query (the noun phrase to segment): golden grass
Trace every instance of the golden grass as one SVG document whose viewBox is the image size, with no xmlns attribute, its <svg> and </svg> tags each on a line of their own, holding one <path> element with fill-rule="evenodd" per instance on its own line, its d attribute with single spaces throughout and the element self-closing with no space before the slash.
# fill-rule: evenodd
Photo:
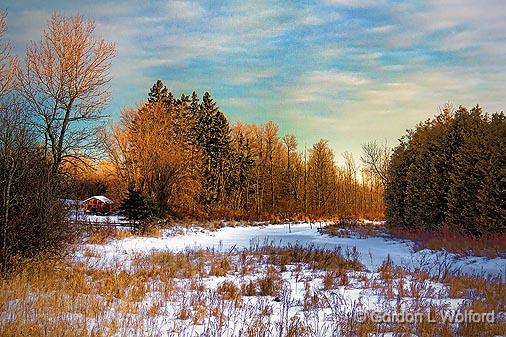
<svg viewBox="0 0 506 337">
<path fill-rule="evenodd" d="M 409 300 L 411 309 L 440 312 L 446 309 L 441 305 L 430 303 L 439 297 L 430 289 L 431 278 L 424 272 L 408 273 L 387 259 L 375 273 L 363 272 L 364 267 L 358 264 L 353 252 L 329 251 L 300 246 L 280 248 L 267 246 L 236 253 L 221 253 L 204 250 L 180 253 L 156 252 L 147 255 L 133 256 L 129 266 L 117 269 L 95 267 L 87 263 L 67 261 L 41 261 L 21 266 L 17 272 L 0 283 L 0 334 L 7 336 L 116 336 L 144 335 L 145 331 L 156 326 L 155 321 L 160 317 L 183 320 L 189 325 L 174 325 L 174 329 L 182 333 L 189 333 L 184 327 L 198 324 L 222 333 L 240 317 L 244 324 L 241 336 L 259 336 L 274 328 L 266 323 L 274 313 L 297 304 L 291 301 L 282 272 L 296 275 L 298 282 L 303 282 L 303 300 L 299 303 L 305 310 L 306 320 L 285 317 L 275 326 L 283 328 L 281 336 L 313 336 L 316 314 L 323 308 L 334 310 L 340 305 L 329 303 L 328 291 L 340 286 L 360 285 L 370 291 L 376 291 L 385 303 L 398 301 L 398 297 Z M 330 318 L 330 326 L 340 330 L 343 336 L 363 336 L 376 331 L 393 331 L 402 334 L 414 333 L 419 336 L 497 336 L 506 328 L 504 320 L 493 324 L 460 324 L 453 326 L 439 322 L 431 324 L 422 323 L 412 326 L 404 324 L 385 326 L 369 321 L 359 322 L 336 310 Z M 455 276 L 446 278 L 445 285 L 451 298 L 463 298 L 468 300 L 461 310 L 506 312 L 506 286 L 498 279 Z M 206 286 L 205 280 L 210 276 L 236 278 L 223 280 L 213 289 Z M 254 309 L 244 304 L 249 300 L 246 296 L 258 296 Z M 323 290 L 313 285 L 317 278 L 323 282 Z M 83 255 L 96 259 L 95 253 L 85 251 Z"/>
<path fill-rule="evenodd" d="M 269 266 L 266 275 L 258 280 L 258 285 L 259 291 L 261 296 L 279 296 L 282 288 L 283 282 L 282 277 L 279 271 L 273 266 Z"/>
</svg>

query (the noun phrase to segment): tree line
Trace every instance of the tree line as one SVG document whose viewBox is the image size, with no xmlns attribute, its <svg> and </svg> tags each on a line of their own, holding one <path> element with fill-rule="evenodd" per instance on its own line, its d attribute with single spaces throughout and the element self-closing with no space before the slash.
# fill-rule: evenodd
<svg viewBox="0 0 506 337">
<path fill-rule="evenodd" d="M 381 218 L 383 210 L 383 182 L 373 164 L 377 164 L 378 158 L 371 150 L 383 150 L 382 146 L 372 143 L 364 147 L 363 166 L 359 165 L 350 153 L 344 153 L 344 166 L 336 165 L 335 157 L 326 140 L 321 140 L 308 149 L 300 149 L 295 136 L 290 134 L 280 136 L 278 126 L 272 122 L 259 125 L 238 123 L 233 126 L 207 91 L 200 100 L 196 92 L 176 98 L 159 79 L 149 91 L 147 100 L 136 107 L 123 109 L 121 120 L 102 130 L 101 137 L 109 161 L 112 165 L 113 181 L 108 184 L 116 187 L 115 195 L 123 195 L 128 189 L 140 193 L 153 202 L 160 215 L 246 218 L 251 219 L 264 219 L 274 216 L 289 218 L 300 216 L 322 217 L 327 216 Z M 385 156 L 379 158 L 384 166 Z"/>
<path fill-rule="evenodd" d="M 0 13 L 0 262 L 3 273 L 15 260 L 33 257 L 40 252 L 62 253 L 74 237 L 75 231 L 66 221 L 65 199 L 83 199 L 94 194 L 111 194 L 117 202 L 130 198 L 138 204 L 143 201 L 144 215 L 258 219 L 304 216 L 381 217 L 383 210 L 383 182 L 379 177 L 377 167 L 366 162 L 362 168 L 349 153 L 345 153 L 345 166 L 337 165 L 332 151 L 324 139 L 302 151 L 293 135 L 280 136 L 277 125 L 271 122 L 261 125 L 231 124 L 208 92 L 201 98 L 195 93 L 177 98 L 159 81 L 151 88 L 147 100 L 135 108 L 125 109 L 119 122 L 111 122 L 109 128 L 101 127 L 105 108 L 110 100 L 111 63 L 116 53 L 115 44 L 95 35 L 95 23 L 79 15 L 67 17 L 55 13 L 49 19 L 39 41 L 29 41 L 22 59 L 13 54 L 11 44 L 5 38 L 7 13 Z M 365 151 L 364 159 L 378 158 L 375 151 Z"/>
<path fill-rule="evenodd" d="M 385 194 L 386 212 L 387 222 L 392 226 L 428 230 L 446 229 L 476 236 L 506 231 L 506 120 L 503 112 L 486 114 L 478 105 L 469 110 L 461 106 L 455 111 L 448 103 L 437 116 L 418 125 L 403 136 L 398 146 L 394 149 L 391 157 Z"/>
<path fill-rule="evenodd" d="M 65 251 L 76 232 L 66 221 L 67 208 L 64 199 L 83 199 L 94 194 L 108 194 L 119 204 L 132 204 L 143 211 L 139 220 L 152 216 L 258 220 L 324 218 L 383 218 L 385 202 L 387 222 L 392 226 L 423 229 L 449 228 L 477 235 L 505 230 L 506 136 L 504 113 L 484 114 L 478 106 L 468 111 L 462 107 L 455 111 L 448 105 L 433 119 L 420 124 L 408 132 L 392 152 L 385 144 L 370 142 L 364 145 L 359 161 L 350 152 L 343 152 L 341 165 L 326 140 L 322 139 L 308 148 L 301 146 L 293 134 L 280 135 L 278 125 L 272 122 L 261 124 L 231 123 L 207 91 L 202 97 L 194 93 L 177 97 L 159 80 L 149 90 L 146 100 L 133 107 L 122 109 L 120 119 L 103 126 L 104 110 L 110 99 L 110 67 L 116 52 L 114 44 L 96 36 L 94 23 L 78 15 L 69 17 L 54 14 L 49 20 L 40 40 L 27 45 L 25 55 L 20 61 L 5 38 L 6 13 L 0 15 L 0 271 L 4 274 L 15 261 L 35 256 L 42 251 L 57 254 Z"/>
</svg>

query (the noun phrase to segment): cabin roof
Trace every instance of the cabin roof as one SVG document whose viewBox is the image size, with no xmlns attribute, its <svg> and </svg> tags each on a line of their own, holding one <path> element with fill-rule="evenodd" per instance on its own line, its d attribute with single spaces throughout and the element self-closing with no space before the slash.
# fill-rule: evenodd
<svg viewBox="0 0 506 337">
<path fill-rule="evenodd" d="M 89 198 L 84 200 L 83 203 L 84 203 L 90 200 L 95 199 L 96 199 L 106 204 L 112 204 L 113 202 L 112 200 L 104 196 L 100 196 L 102 195 L 98 196 L 93 196 Z"/>
</svg>

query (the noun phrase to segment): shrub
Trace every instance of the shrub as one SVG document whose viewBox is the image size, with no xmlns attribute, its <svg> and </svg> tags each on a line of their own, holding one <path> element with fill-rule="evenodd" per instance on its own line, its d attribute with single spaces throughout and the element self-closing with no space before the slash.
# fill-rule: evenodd
<svg viewBox="0 0 506 337">
<path fill-rule="evenodd" d="M 334 288 L 335 286 L 335 275 L 331 272 L 329 272 L 327 271 L 323 279 L 323 289 L 325 290 L 329 290 Z"/>
<path fill-rule="evenodd" d="M 116 237 L 116 230 L 114 227 L 110 226 L 102 226 L 104 227 L 93 228 L 91 232 L 88 237 L 87 242 L 91 244 L 104 244 L 108 242 Z"/>
<path fill-rule="evenodd" d="M 47 256 L 60 256 L 67 251 L 76 236 L 76 229 L 65 221 L 66 210 L 60 198 L 63 192 L 63 178 L 53 171 L 42 150 L 36 145 L 36 141 L 26 126 L 27 121 L 23 120 L 22 113 L 8 109 L 0 109 L 0 244 L 0 269 L 4 276 L 13 267 L 15 261 L 34 257 L 39 254 L 43 253 Z"/>
</svg>

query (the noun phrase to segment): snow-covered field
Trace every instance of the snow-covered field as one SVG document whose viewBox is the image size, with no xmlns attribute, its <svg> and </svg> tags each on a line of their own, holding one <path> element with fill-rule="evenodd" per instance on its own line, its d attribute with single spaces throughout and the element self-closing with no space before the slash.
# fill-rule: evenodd
<svg viewBox="0 0 506 337">
<path fill-rule="evenodd" d="M 63 335 L 61 331 L 74 331 L 82 335 L 119 336 L 237 337 L 348 337 L 443 336 L 479 336 L 503 336 L 506 329 L 506 288 L 502 277 L 506 263 L 505 259 L 463 258 L 443 252 L 423 251 L 413 252 L 411 242 L 390 239 L 385 236 L 364 237 L 353 234 L 347 238 L 322 235 L 318 230 L 323 224 L 304 224 L 226 227 L 211 232 L 198 227 L 176 227 L 165 231 L 161 237 L 129 237 L 111 240 L 104 244 L 81 244 L 67 267 L 50 272 L 37 273 L 38 283 L 32 284 L 33 277 L 3 287 L 4 300 L 0 314 L 0 328 L 32 331 L 35 327 L 49 335 Z M 455 313 L 464 314 L 469 311 L 493 312 L 493 319 L 500 322 L 495 325 L 462 325 Z M 496 279 L 448 277 L 453 273 L 487 276 L 492 274 Z M 398 321 L 410 317 L 417 314 L 415 321 Z"/>
<path fill-rule="evenodd" d="M 506 259 L 500 258 L 491 259 L 471 256 L 464 257 L 442 251 L 436 252 L 428 250 L 413 252 L 413 243 L 409 241 L 393 240 L 385 236 L 365 237 L 354 235 L 347 237 L 338 237 L 320 234 L 318 229 L 325 224 L 315 223 L 290 224 L 255 226 L 225 227 L 213 232 L 197 228 L 178 228 L 174 230 L 167 230 L 161 238 L 132 237 L 113 241 L 105 245 L 92 246 L 86 247 L 100 253 L 105 259 L 116 259 L 128 254 L 155 251 L 182 251 L 186 249 L 209 248 L 224 251 L 232 249 L 240 249 L 249 248 L 253 245 L 271 244 L 277 246 L 284 246 L 297 244 L 306 246 L 310 245 L 323 249 L 334 249 L 339 246 L 344 249 L 354 247 L 359 251 L 361 261 L 369 270 L 375 270 L 388 256 L 396 264 L 411 270 L 418 268 L 429 271 L 433 274 L 448 271 L 484 276 L 491 275 L 506 277 Z"/>
</svg>

